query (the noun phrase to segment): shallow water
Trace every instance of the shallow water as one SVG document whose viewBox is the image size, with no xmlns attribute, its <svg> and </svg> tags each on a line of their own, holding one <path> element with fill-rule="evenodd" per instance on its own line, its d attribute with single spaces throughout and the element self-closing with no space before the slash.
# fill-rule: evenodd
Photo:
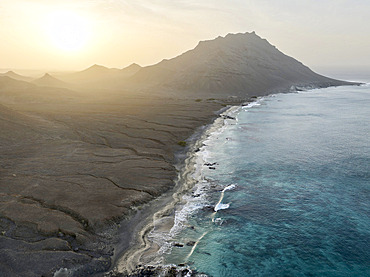
<svg viewBox="0 0 370 277">
<path fill-rule="evenodd" d="M 225 126 L 206 140 L 197 155 L 199 163 L 196 172 L 199 182 L 188 195 L 184 197 L 185 205 L 177 207 L 176 215 L 180 218 L 177 231 L 171 236 L 171 240 L 184 244 L 184 247 L 165 248 L 164 263 L 186 263 L 192 267 L 211 276 L 370 276 L 370 119 L 370 86 L 320 89 L 294 94 L 281 94 L 263 98 L 253 105 L 239 109 L 234 115 L 237 120 L 225 119 Z M 216 164 L 211 166 L 204 163 Z"/>
</svg>

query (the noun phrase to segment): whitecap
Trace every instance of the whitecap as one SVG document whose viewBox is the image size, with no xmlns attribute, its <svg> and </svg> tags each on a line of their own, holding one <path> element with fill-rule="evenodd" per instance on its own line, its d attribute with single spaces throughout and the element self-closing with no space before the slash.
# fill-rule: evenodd
<svg viewBox="0 0 370 277">
<path fill-rule="evenodd" d="M 61 268 L 55 272 L 53 276 L 54 277 L 65 277 L 72 276 L 73 272 L 71 269 L 63 268 Z"/>
<path fill-rule="evenodd" d="M 261 104 L 260 102 L 264 100 L 264 97 L 262 97 L 257 100 L 253 102 L 249 103 L 241 108 L 243 108 L 243 110 L 249 109 L 255 106 L 260 106 Z"/>
<path fill-rule="evenodd" d="M 220 203 L 216 205 L 214 209 L 215 213 L 216 212 L 220 210 L 228 209 L 230 206 L 230 204 L 226 204 Z"/>
<path fill-rule="evenodd" d="M 224 192 L 228 190 L 231 190 L 237 187 L 236 186 L 235 184 L 232 184 L 228 186 L 223 189 L 223 193 Z"/>
<path fill-rule="evenodd" d="M 236 186 L 235 184 L 234 184 L 232 184 L 228 186 L 223 189 L 220 196 L 218 203 L 215 205 L 214 210 L 216 213 L 219 210 L 230 208 L 228 207 L 231 205 L 227 204 L 223 204 L 222 201 L 223 200 L 225 191 L 231 190 L 237 187 Z"/>
</svg>

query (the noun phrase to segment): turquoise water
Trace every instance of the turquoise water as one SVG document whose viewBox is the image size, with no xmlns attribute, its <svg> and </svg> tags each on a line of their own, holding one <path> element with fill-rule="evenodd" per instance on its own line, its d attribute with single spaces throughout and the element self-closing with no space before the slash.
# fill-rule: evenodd
<svg viewBox="0 0 370 277">
<path fill-rule="evenodd" d="M 330 88 L 292 94 L 280 94 L 260 99 L 256 105 L 242 108 L 233 115 L 238 120 L 226 120 L 222 130 L 211 135 L 197 154 L 202 162 L 198 167 L 200 173 L 199 182 L 187 197 L 188 204 L 178 208 L 177 214 L 182 215 L 188 209 L 187 220 L 176 234 L 173 240 L 182 243 L 185 247 L 173 247 L 165 256 L 165 263 L 186 263 L 199 271 L 211 276 L 370 276 L 370 86 Z M 211 169 L 203 163 L 217 163 Z"/>
</svg>

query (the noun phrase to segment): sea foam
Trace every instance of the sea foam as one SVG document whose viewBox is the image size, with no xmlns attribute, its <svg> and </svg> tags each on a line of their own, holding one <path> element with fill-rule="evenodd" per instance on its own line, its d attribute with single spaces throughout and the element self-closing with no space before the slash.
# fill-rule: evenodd
<svg viewBox="0 0 370 277">
<path fill-rule="evenodd" d="M 214 210 L 216 212 L 220 210 L 227 209 L 230 207 L 230 204 L 223 204 L 222 201 L 223 200 L 225 191 L 234 189 L 237 186 L 234 184 L 232 184 L 226 187 L 222 190 L 220 198 L 217 204 L 215 205 Z"/>
<path fill-rule="evenodd" d="M 204 133 L 202 139 L 197 142 L 199 145 L 197 149 L 188 159 L 186 171 L 191 167 L 192 172 L 186 176 L 181 176 L 186 174 L 180 173 L 180 178 L 180 182 L 185 182 L 194 183 L 185 194 L 180 193 L 179 203 L 175 207 L 173 219 L 173 226 L 169 229 L 164 228 L 161 219 L 154 223 L 154 227 L 148 236 L 150 240 L 159 246 L 159 251 L 155 254 L 159 256 L 171 253 L 174 240 L 188 225 L 188 220 L 191 215 L 203 208 L 210 205 L 208 195 L 211 190 L 211 182 L 205 178 L 205 174 L 204 170 L 209 168 L 205 164 L 213 162 L 212 151 L 209 150 L 209 147 L 216 143 L 221 134 L 232 124 L 238 123 L 238 115 L 242 108 L 251 108 L 255 106 L 260 106 L 260 101 L 264 99 L 262 98 L 243 107 L 237 106 L 230 107 L 227 111 L 223 112 L 208 129 Z M 219 202 L 215 205 L 214 209 L 215 213 L 220 210 L 228 209 L 231 205 L 222 203 L 223 198 L 226 191 L 234 189 L 236 185 L 231 183 L 222 190 Z M 214 222 L 214 215 L 212 215 L 212 222 Z M 183 184 L 184 187 L 190 186 L 187 184 Z M 167 222 L 165 218 L 163 222 Z"/>
</svg>

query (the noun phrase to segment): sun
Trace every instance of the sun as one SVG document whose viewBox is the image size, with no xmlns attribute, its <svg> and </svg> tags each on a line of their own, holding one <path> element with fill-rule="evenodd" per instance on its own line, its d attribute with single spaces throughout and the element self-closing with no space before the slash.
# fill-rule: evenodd
<svg viewBox="0 0 370 277">
<path fill-rule="evenodd" d="M 70 52 L 79 51 L 83 49 L 87 44 L 90 38 L 90 28 L 88 20 L 80 15 L 76 13 L 69 11 L 58 11 L 49 14 L 47 18 L 46 27 L 47 33 L 49 38 L 54 45 L 61 50 Z"/>
</svg>

